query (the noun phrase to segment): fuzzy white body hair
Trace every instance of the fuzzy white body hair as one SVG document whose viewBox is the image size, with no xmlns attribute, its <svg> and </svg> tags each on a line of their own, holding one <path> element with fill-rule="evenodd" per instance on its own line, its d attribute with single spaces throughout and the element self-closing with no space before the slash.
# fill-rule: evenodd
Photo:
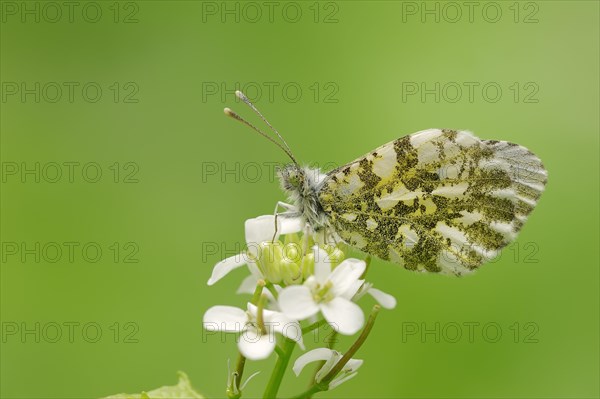
<svg viewBox="0 0 600 399">
<path fill-rule="evenodd" d="M 328 215 L 323 210 L 318 198 L 318 194 L 327 176 L 321 172 L 320 168 L 303 167 L 293 164 L 289 164 L 278 171 L 278 175 L 283 191 L 287 194 L 290 201 L 297 211 L 287 215 L 290 216 L 302 216 L 315 232 L 330 227 Z"/>
</svg>

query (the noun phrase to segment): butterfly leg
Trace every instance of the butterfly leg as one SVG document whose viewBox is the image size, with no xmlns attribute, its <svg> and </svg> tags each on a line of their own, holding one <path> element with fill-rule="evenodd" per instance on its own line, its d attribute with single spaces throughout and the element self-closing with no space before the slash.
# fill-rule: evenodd
<svg viewBox="0 0 600 399">
<path fill-rule="evenodd" d="M 298 216 L 298 211 L 296 207 L 290 204 L 280 201 L 278 201 L 275 208 L 274 213 L 274 234 L 272 240 L 274 243 L 278 230 L 278 216 L 282 215 Z M 283 208 L 286 210 L 279 214 L 279 208 Z"/>
</svg>

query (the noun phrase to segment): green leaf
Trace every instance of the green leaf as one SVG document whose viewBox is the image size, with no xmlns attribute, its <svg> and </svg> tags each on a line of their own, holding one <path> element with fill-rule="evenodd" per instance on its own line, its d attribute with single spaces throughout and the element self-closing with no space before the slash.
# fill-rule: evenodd
<svg viewBox="0 0 600 399">
<path fill-rule="evenodd" d="M 147 392 L 143 392 L 139 394 L 120 394 L 112 395 L 102 399 L 204 399 L 204 396 L 201 395 L 194 390 L 191 385 L 188 377 L 185 373 L 180 371 L 179 373 L 179 381 L 177 385 L 173 386 L 164 386 Z"/>
</svg>

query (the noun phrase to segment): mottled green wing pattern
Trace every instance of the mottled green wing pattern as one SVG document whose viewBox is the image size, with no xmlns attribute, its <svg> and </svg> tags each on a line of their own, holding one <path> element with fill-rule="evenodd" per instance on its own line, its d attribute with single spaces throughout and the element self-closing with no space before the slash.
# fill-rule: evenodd
<svg viewBox="0 0 600 399">
<path fill-rule="evenodd" d="M 398 263 L 411 270 L 461 275 L 474 270 L 487 260 L 497 255 L 497 251 L 513 240 L 535 206 L 545 186 L 547 173 L 538 157 L 522 146 L 502 141 L 487 141 L 478 139 L 468 132 L 448 130 L 431 129 L 403 137 L 380 147 L 365 156 L 329 173 L 319 193 L 319 199 L 324 211 L 328 214 L 331 225 L 342 239 L 351 245 L 374 256 Z"/>
</svg>

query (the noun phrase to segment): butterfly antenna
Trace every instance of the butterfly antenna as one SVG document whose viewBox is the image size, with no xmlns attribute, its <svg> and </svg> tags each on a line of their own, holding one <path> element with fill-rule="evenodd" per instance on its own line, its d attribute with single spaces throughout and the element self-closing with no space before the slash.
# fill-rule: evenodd
<svg viewBox="0 0 600 399">
<path fill-rule="evenodd" d="M 260 130 L 249 122 L 244 119 L 236 113 L 229 108 L 225 108 L 224 113 L 228 116 L 242 123 L 251 128 L 264 137 L 276 145 L 286 153 L 295 164 L 297 164 L 296 160 L 289 149 L 285 147 L 274 139 Z"/>
<path fill-rule="evenodd" d="M 281 135 L 269 122 L 262 114 L 252 103 L 245 95 L 245 94 L 238 90 L 236 90 L 235 95 L 240 99 L 248 105 L 265 123 L 277 136 L 283 144 L 287 149 L 289 154 L 293 153 L 292 152 L 289 146 L 285 140 Z M 297 163 L 296 161 L 293 162 Z"/>
</svg>

